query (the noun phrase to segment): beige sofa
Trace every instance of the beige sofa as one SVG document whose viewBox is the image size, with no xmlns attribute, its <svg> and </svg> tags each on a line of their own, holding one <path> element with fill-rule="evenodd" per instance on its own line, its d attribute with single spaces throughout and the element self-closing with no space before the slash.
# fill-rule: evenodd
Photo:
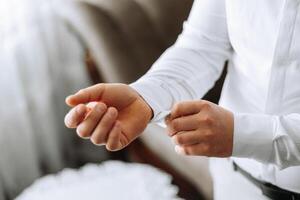
<svg viewBox="0 0 300 200">
<path fill-rule="evenodd" d="M 187 17 L 192 4 L 192 0 L 85 0 L 79 1 L 66 1 L 65 5 L 60 12 L 72 29 L 78 33 L 78 35 L 91 53 L 95 61 L 97 69 L 100 75 L 100 81 L 107 82 L 120 82 L 129 83 L 135 80 L 149 69 L 151 65 L 161 54 L 164 50 L 174 43 L 182 28 L 182 24 Z M 166 162 L 188 179 L 195 185 L 198 190 L 202 192 L 207 199 L 212 199 L 212 181 L 208 169 L 208 159 L 200 157 L 188 157 L 178 156 L 174 151 L 174 147 L 170 140 L 166 135 L 164 129 L 154 124 L 150 124 L 142 137 L 142 141 L 161 159 Z M 217 102 L 223 79 L 221 78 L 217 83 L 214 89 L 207 94 L 205 98 L 212 101 Z"/>
</svg>

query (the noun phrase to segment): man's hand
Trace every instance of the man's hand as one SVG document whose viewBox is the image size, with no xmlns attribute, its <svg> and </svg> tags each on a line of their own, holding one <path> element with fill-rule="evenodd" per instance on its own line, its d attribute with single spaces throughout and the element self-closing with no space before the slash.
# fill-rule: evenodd
<svg viewBox="0 0 300 200">
<path fill-rule="evenodd" d="M 199 100 L 201 101 L 193 101 L 178 103 L 172 109 L 170 116 L 165 120 L 168 128 L 168 133 L 172 138 L 176 145 L 175 149 L 177 153 L 185 155 L 196 155 L 214 157 L 228 157 L 232 155 L 233 145 L 233 130 L 234 122 L 232 113 L 219 106 L 207 101 Z"/>
<path fill-rule="evenodd" d="M 148 105 L 139 95 L 136 91 L 127 85 L 123 84 L 98 84 L 91 87 L 81 90 L 77 93 L 68 97 L 65 103 L 74 108 L 65 116 L 65 123 L 68 128 L 77 128 L 77 134 L 83 138 L 89 138 L 95 145 L 106 145 L 107 150 L 114 151 L 119 150 L 125 147 L 138 136 L 139 136 L 146 127 L 152 116 L 152 110 Z"/>
</svg>

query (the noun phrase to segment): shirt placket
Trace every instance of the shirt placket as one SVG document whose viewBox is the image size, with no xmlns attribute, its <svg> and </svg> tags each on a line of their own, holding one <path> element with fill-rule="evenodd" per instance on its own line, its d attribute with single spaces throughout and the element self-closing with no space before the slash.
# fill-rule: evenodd
<svg viewBox="0 0 300 200">
<path fill-rule="evenodd" d="M 265 112 L 268 114 L 276 114 L 281 113 L 283 93 L 284 91 L 284 86 L 286 75 L 286 71 L 291 62 L 289 53 L 296 21 L 298 8 L 299 4 L 299 0 L 286 0 L 283 6 L 281 14 L 280 25 L 279 29 L 276 43 L 274 51 L 272 64 L 271 69 L 271 75 L 269 85 L 268 96 L 266 104 L 266 108 Z"/>
</svg>

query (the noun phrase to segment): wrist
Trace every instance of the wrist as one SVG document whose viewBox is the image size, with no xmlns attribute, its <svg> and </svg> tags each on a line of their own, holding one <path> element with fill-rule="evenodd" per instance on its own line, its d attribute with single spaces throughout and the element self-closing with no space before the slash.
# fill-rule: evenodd
<svg viewBox="0 0 300 200">
<path fill-rule="evenodd" d="M 141 95 L 139 95 L 139 97 L 145 106 L 145 112 L 146 110 L 145 114 L 147 115 L 148 123 L 153 119 L 154 113 L 152 108 L 151 107 Z"/>
</svg>

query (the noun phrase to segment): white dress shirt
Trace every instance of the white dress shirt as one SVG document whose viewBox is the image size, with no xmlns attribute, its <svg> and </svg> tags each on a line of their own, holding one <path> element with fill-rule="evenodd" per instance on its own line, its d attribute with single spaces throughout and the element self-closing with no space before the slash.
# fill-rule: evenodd
<svg viewBox="0 0 300 200">
<path fill-rule="evenodd" d="M 235 0 L 195 0 L 190 16 L 184 26 L 183 32 L 172 47 L 168 49 L 146 74 L 132 85 L 150 105 L 154 112 L 154 121 L 160 120 L 163 112 L 170 110 L 175 102 L 194 99 L 199 99 L 210 89 L 221 74 L 225 61 L 229 59 L 229 68 L 221 96 L 220 105 L 234 112 L 234 140 L 233 157 L 238 164 L 254 176 L 288 190 L 300 192 L 300 0 L 253 0 L 249 1 Z"/>
</svg>

